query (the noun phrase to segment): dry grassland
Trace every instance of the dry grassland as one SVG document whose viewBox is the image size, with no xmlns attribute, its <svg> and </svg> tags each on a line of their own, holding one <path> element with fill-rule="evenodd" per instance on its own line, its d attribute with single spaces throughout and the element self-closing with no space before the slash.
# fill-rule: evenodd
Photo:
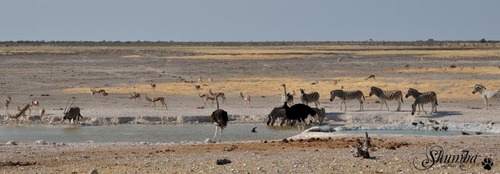
<svg viewBox="0 0 500 174">
<path fill-rule="evenodd" d="M 160 83 L 153 92 L 149 84 L 138 85 L 134 87 L 124 85 L 104 88 L 111 93 L 125 94 L 133 92 L 145 92 L 151 95 L 186 95 L 197 96 L 198 92 L 205 93 L 210 89 L 214 91 L 221 91 L 230 96 L 238 96 L 240 91 L 255 97 L 268 96 L 279 96 L 283 93 L 280 84 L 286 83 L 289 91 L 295 90 L 296 94 L 300 94 L 299 88 L 305 88 L 306 93 L 316 91 L 320 93 L 322 101 L 330 98 L 329 91 L 336 89 L 340 89 L 342 85 L 345 90 L 361 90 L 367 97 L 371 86 L 376 86 L 386 90 L 402 90 L 406 95 L 406 90 L 411 87 L 424 91 L 434 90 L 437 93 L 440 100 L 461 100 L 476 99 L 480 96 L 475 96 L 471 93 L 472 89 L 470 84 L 482 84 L 487 87 L 493 89 L 499 88 L 500 80 L 491 80 L 487 81 L 481 80 L 474 81 L 466 80 L 431 80 L 411 81 L 401 78 L 378 78 L 374 81 L 361 78 L 352 78 L 348 77 L 340 78 L 327 78 L 319 80 L 317 85 L 311 85 L 311 82 L 303 79 L 295 78 L 252 77 L 250 78 L 244 77 L 240 78 L 228 78 L 215 83 L 210 83 L 205 86 L 199 91 L 196 90 L 193 83 L 176 82 L 172 83 Z M 70 88 L 63 91 L 67 93 L 88 93 L 90 88 Z M 339 82 L 334 86 L 334 81 Z"/>
</svg>

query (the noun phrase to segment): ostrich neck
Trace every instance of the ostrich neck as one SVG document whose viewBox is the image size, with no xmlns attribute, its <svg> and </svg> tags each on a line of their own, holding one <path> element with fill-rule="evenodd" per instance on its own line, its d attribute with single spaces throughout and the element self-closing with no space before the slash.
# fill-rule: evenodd
<svg viewBox="0 0 500 174">
<path fill-rule="evenodd" d="M 287 96 L 286 93 L 287 95 L 286 90 L 286 85 L 283 85 L 284 91 L 284 95 Z"/>
</svg>

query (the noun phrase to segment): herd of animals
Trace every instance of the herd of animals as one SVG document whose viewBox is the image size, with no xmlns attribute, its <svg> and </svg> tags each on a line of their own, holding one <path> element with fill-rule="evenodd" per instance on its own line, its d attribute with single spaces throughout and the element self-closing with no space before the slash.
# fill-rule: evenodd
<svg viewBox="0 0 500 174">
<path fill-rule="evenodd" d="M 268 117 L 267 124 L 272 126 L 278 118 L 281 121 L 280 126 L 287 122 L 292 125 L 296 122 L 298 122 L 299 129 L 303 129 L 303 125 L 306 124 L 305 118 L 312 117 L 321 124 L 326 115 L 324 108 L 320 106 L 319 98 L 320 96 L 318 92 L 305 93 L 305 89 L 300 89 L 301 93 L 300 97 L 301 103 L 293 104 L 295 92 L 291 93 L 287 93 L 285 84 L 282 84 L 283 89 L 282 102 L 284 103 L 282 106 L 274 107 Z M 203 99 L 205 106 L 207 101 L 211 100 L 217 102 L 217 109 L 211 115 L 211 119 L 216 126 L 216 130 L 213 139 L 215 141 L 219 131 L 219 143 L 221 140 L 221 135 L 228 122 L 228 113 L 224 110 L 219 108 L 219 103 L 218 99 L 222 98 L 222 103 L 226 103 L 226 98 L 224 92 L 214 92 L 210 89 L 207 94 L 199 94 L 199 97 Z M 411 106 L 412 108 L 411 114 L 420 113 L 420 109 L 427 113 L 422 105 L 430 103 L 432 107 L 430 113 L 437 112 L 437 96 L 434 91 L 420 92 L 414 88 L 409 88 L 404 98 L 411 96 L 415 99 Z M 384 90 L 375 86 L 371 86 L 369 96 L 376 95 L 380 101 L 380 111 L 385 104 L 388 111 L 389 109 L 387 102 L 392 100 L 396 102 L 398 106 L 396 111 L 400 111 L 403 100 L 403 93 L 399 90 Z M 330 91 L 330 102 L 336 98 L 340 98 L 340 110 L 342 110 L 342 104 L 344 104 L 344 110 L 347 110 L 347 100 L 356 100 L 360 103 L 359 110 L 363 111 L 363 103 L 365 96 L 362 91 L 358 90 L 351 91 L 337 90 Z M 485 105 L 484 109 L 488 109 L 490 99 L 495 98 L 500 99 L 500 90 L 488 90 L 480 84 L 476 84 L 471 94 L 480 93 L 483 98 Z M 79 107 L 71 107 L 75 99 L 74 97 L 69 99 L 64 110 L 63 121 L 67 119 L 71 122 L 78 121 L 82 118 Z M 18 113 L 14 115 L 9 115 L 9 118 L 17 118 L 21 116 L 25 116 L 25 112 L 34 106 L 38 108 L 40 104 L 36 99 L 23 107 L 18 107 Z M 156 110 L 156 102 L 159 101 L 166 110 L 167 108 L 164 97 L 158 97 L 150 98 L 145 94 L 145 100 L 152 103 Z M 103 89 L 100 90 L 90 89 L 91 95 L 100 94 L 101 97 L 107 97 L 109 94 Z M 137 103 L 141 97 L 139 93 L 134 92 L 129 94 L 129 99 L 134 99 Z M 251 100 L 250 95 L 244 95 L 241 91 L 239 97 L 249 105 Z M 5 102 L 5 107 L 7 112 L 12 97 L 8 96 Z M 46 110 L 40 109 L 40 121 Z M 316 109 L 308 106 L 309 103 L 315 103 Z M 74 100 L 69 107 L 67 106 L 72 98 Z M 151 86 L 154 89 L 157 85 L 152 83 Z"/>
</svg>

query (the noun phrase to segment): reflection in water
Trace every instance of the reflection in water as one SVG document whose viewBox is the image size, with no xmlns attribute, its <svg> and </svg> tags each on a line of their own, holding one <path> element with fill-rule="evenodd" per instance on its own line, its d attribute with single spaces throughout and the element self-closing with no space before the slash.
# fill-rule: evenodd
<svg viewBox="0 0 500 174">
<path fill-rule="evenodd" d="M 142 141 L 149 142 L 171 142 L 192 141 L 203 141 L 207 138 L 212 137 L 215 130 L 215 126 L 208 124 L 202 124 L 198 125 L 129 125 L 107 126 L 72 126 L 68 125 L 60 126 L 51 126 L 47 125 L 41 126 L 0 126 L 0 142 L 5 142 L 9 140 L 26 141 L 34 141 L 42 139 L 46 141 L 61 142 L 83 142 L 91 140 L 95 142 L 138 142 Z M 274 127 L 269 127 L 263 124 L 234 124 L 228 126 L 224 131 L 223 140 L 228 141 L 263 140 L 271 140 L 287 138 L 299 133 L 297 127 L 282 128 Z M 250 129 L 257 127 L 257 133 L 252 133 Z"/>
<path fill-rule="evenodd" d="M 0 143 L 4 143 L 11 140 L 30 142 L 38 140 L 43 140 L 51 142 L 85 142 L 91 140 L 95 142 L 153 142 L 173 142 L 178 143 L 184 141 L 203 141 L 208 138 L 212 137 L 215 130 L 215 126 L 211 124 L 188 125 L 129 125 L 107 126 L 73 126 L 69 125 L 59 126 L 52 126 L 48 125 L 38 126 L 0 126 Z M 225 141 L 269 140 L 279 140 L 293 136 L 299 133 L 297 127 L 286 126 L 282 127 L 278 126 L 268 126 L 264 124 L 231 124 L 224 130 L 223 139 Z M 372 135 L 383 134 L 418 135 L 437 136 L 448 136 L 461 135 L 461 132 L 449 131 L 401 130 L 355 130 L 353 131 L 340 131 L 332 133 L 334 134 L 364 134 L 365 131 Z M 257 133 L 250 132 L 255 126 Z"/>
</svg>

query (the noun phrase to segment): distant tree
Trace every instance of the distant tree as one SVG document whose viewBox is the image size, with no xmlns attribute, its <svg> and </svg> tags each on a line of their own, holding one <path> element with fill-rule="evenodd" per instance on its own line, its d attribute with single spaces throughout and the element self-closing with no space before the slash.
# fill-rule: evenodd
<svg viewBox="0 0 500 174">
<path fill-rule="evenodd" d="M 431 38 L 426 41 L 430 42 L 434 42 L 435 40 Z"/>
<path fill-rule="evenodd" d="M 483 37 L 480 41 L 480 43 L 486 43 L 488 41 L 484 38 Z"/>
</svg>

